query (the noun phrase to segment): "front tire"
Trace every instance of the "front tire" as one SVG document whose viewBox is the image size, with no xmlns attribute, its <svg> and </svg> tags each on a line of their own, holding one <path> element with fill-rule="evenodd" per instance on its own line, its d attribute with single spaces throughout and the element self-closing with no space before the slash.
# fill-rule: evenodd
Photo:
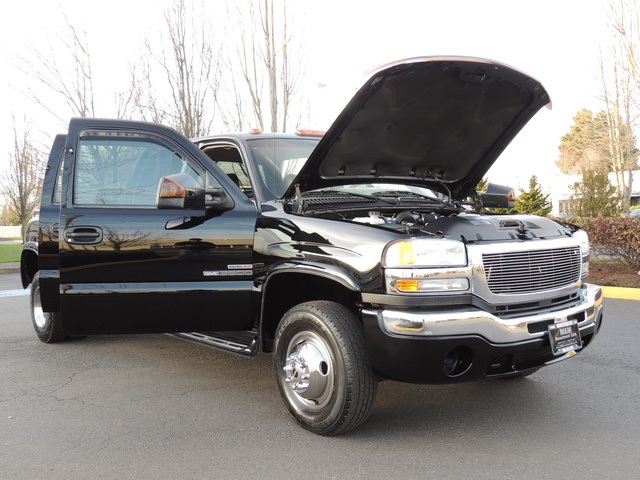
<svg viewBox="0 0 640 480">
<path fill-rule="evenodd" d="M 30 300 L 32 322 L 37 335 L 40 340 L 45 343 L 53 343 L 61 341 L 66 338 L 62 328 L 61 316 L 59 312 L 44 312 L 42 307 L 41 300 L 39 280 L 39 273 L 36 273 L 31 283 Z"/>
<path fill-rule="evenodd" d="M 295 306 L 284 315 L 275 334 L 274 365 L 277 384 L 281 396 L 290 414 L 299 425 L 312 432 L 323 435 L 336 435 L 355 428 L 366 420 L 374 403 L 378 383 L 369 363 L 362 327 L 354 314 L 340 304 L 327 301 L 312 301 Z"/>
</svg>

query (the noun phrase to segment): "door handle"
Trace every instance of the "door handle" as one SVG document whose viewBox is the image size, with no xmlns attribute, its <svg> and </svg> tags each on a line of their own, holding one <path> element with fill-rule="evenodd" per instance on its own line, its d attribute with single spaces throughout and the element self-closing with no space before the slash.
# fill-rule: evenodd
<svg viewBox="0 0 640 480">
<path fill-rule="evenodd" d="M 71 227 L 64 230 L 64 238 L 67 243 L 72 244 L 82 244 L 84 245 L 97 244 L 101 242 L 103 238 L 103 233 L 101 227 L 89 226 L 79 226 L 75 227 Z"/>
</svg>

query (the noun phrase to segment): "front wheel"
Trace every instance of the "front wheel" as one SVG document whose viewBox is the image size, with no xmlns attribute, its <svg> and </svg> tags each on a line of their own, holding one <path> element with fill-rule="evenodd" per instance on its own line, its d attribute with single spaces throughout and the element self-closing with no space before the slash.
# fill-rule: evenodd
<svg viewBox="0 0 640 480">
<path fill-rule="evenodd" d="M 336 435 L 355 428 L 367 419 L 374 402 L 377 389 L 377 380 L 368 360 L 362 327 L 353 313 L 340 304 L 327 301 L 312 301 L 295 306 L 284 315 L 275 334 L 274 367 L 279 392 L 288 410 L 296 422 L 309 431 L 323 435 Z"/>
<path fill-rule="evenodd" d="M 42 342 L 49 343 L 54 343 L 64 340 L 66 337 L 63 331 L 60 313 L 56 312 L 44 312 L 42 307 L 39 280 L 39 273 L 37 273 L 32 280 L 30 298 L 32 323 L 38 337 Z"/>
</svg>

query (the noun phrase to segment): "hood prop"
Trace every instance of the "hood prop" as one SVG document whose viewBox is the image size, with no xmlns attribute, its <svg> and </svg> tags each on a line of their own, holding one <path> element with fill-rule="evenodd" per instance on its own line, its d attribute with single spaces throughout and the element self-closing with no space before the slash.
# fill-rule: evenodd
<svg viewBox="0 0 640 480">
<path fill-rule="evenodd" d="M 306 207 L 302 198 L 300 187 L 299 183 L 295 183 L 295 196 L 297 204 L 297 213 L 298 215 L 302 215 L 305 211 Z"/>
</svg>

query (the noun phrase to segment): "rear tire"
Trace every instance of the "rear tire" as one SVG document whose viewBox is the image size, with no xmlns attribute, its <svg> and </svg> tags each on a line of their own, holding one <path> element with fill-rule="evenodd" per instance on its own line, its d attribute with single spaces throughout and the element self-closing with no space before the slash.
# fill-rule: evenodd
<svg viewBox="0 0 640 480">
<path fill-rule="evenodd" d="M 295 306 L 284 315 L 275 334 L 274 367 L 279 392 L 290 414 L 299 425 L 311 432 L 327 436 L 340 434 L 357 427 L 366 420 L 374 403 L 377 387 L 377 379 L 370 366 L 362 327 L 355 315 L 342 305 L 327 301 L 312 301 Z"/>
<path fill-rule="evenodd" d="M 39 273 L 36 273 L 32 281 L 30 299 L 32 322 L 37 335 L 40 340 L 45 343 L 53 343 L 61 341 L 66 338 L 62 328 L 61 316 L 59 312 L 44 312 L 42 308 L 39 280 Z"/>
</svg>

